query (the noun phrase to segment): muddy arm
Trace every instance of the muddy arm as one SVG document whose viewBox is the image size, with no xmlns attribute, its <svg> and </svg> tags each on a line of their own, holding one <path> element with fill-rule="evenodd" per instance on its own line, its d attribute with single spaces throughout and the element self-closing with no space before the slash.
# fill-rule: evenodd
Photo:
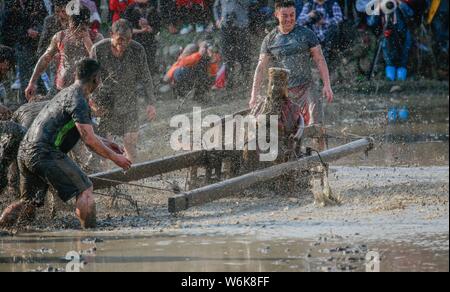
<svg viewBox="0 0 450 292">
<path fill-rule="evenodd" d="M 323 54 L 323 52 L 321 47 L 320 45 L 313 48 L 311 48 L 311 55 L 319 71 L 322 80 L 324 85 L 323 92 L 323 96 L 325 96 L 330 104 L 334 99 L 334 95 L 333 92 L 331 88 L 331 84 L 329 70 L 327 63 Z"/>
<path fill-rule="evenodd" d="M 110 160 L 123 169 L 127 170 L 131 167 L 131 163 L 128 159 L 121 155 L 116 153 L 111 149 L 106 146 L 94 133 L 92 125 L 82 124 L 76 123 L 76 127 L 80 134 L 81 138 L 86 145 L 94 152 L 102 157 Z"/>
<path fill-rule="evenodd" d="M 253 86 L 251 99 L 250 104 L 250 108 L 253 108 L 256 104 L 258 100 L 260 93 L 261 88 L 270 59 L 268 55 L 266 54 L 261 54 L 260 57 L 255 73 Z"/>
</svg>

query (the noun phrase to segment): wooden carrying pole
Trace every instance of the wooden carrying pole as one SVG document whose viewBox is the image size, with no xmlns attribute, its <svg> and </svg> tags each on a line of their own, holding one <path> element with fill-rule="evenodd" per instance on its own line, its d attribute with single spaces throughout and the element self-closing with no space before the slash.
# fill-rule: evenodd
<svg viewBox="0 0 450 292">
<path fill-rule="evenodd" d="M 307 170 L 325 163 L 329 163 L 358 152 L 366 152 L 372 150 L 374 142 L 372 138 L 365 138 L 351 143 L 328 150 L 323 152 L 319 155 L 315 155 L 300 159 L 301 160 L 281 164 L 268 168 L 260 170 L 238 177 L 194 190 L 169 198 L 168 204 L 170 213 L 182 211 L 194 206 L 203 204 L 223 198 L 231 196 L 256 184 L 265 182 L 269 180 L 277 178 L 293 171 Z"/>
<path fill-rule="evenodd" d="M 89 177 L 93 183 L 95 191 L 119 185 L 122 183 L 127 183 L 168 173 L 185 169 L 192 167 L 204 167 L 211 165 L 217 166 L 218 161 L 229 158 L 236 157 L 240 151 L 205 150 L 200 150 L 176 155 L 164 158 L 133 165 L 131 169 L 126 172 L 120 169 L 116 169 L 111 171 L 95 174 L 94 174 Z"/>
<path fill-rule="evenodd" d="M 154 176 L 188 168 L 192 166 L 199 166 L 207 164 L 207 151 L 194 151 L 196 152 L 191 152 L 160 159 L 139 164 L 133 165 L 131 169 L 126 172 L 122 170 L 118 169 L 112 171 L 91 175 L 90 178 L 94 185 L 95 190 L 103 189 L 114 186 L 119 185 L 118 183 L 102 180 L 103 179 L 118 181 L 126 183 L 129 182 L 136 181 Z"/>
</svg>

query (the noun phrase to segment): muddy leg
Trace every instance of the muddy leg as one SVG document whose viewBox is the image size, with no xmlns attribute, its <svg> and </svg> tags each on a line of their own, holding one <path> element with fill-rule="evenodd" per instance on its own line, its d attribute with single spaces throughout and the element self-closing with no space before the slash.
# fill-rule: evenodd
<svg viewBox="0 0 450 292">
<path fill-rule="evenodd" d="M 50 209 L 50 215 L 53 220 L 56 216 L 57 211 L 56 209 L 56 205 L 55 196 L 52 190 L 50 191 L 48 191 L 47 195 L 49 207 Z"/>
<path fill-rule="evenodd" d="M 92 187 L 87 190 L 77 197 L 76 202 L 76 215 L 80 222 L 83 229 L 88 229 L 96 227 L 96 205 L 93 193 L 93 189 Z"/>
<path fill-rule="evenodd" d="M 126 133 L 124 137 L 124 147 L 128 156 L 129 159 L 134 162 L 137 160 L 137 145 L 139 137 L 139 133 Z"/>
<path fill-rule="evenodd" d="M 35 218 L 36 206 L 32 203 L 24 200 L 20 200 L 12 204 L 6 208 L 3 212 L 0 217 L 0 228 L 8 228 L 17 227 L 20 223 L 24 221 L 28 222 L 33 220 Z"/>
<path fill-rule="evenodd" d="M 11 195 L 14 195 L 15 198 L 19 197 L 20 189 L 20 178 L 18 166 L 17 161 L 14 161 L 10 166 L 9 168 L 8 179 L 7 193 Z"/>
</svg>

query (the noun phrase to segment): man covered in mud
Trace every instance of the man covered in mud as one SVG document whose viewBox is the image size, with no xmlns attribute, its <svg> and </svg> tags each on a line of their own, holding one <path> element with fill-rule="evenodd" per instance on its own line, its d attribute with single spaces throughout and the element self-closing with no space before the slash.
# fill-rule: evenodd
<svg viewBox="0 0 450 292">
<path fill-rule="evenodd" d="M 11 165 L 15 164 L 17 160 L 17 155 L 20 144 L 26 132 L 26 129 L 18 124 L 10 121 L 1 121 L 0 124 L 0 194 L 8 185 L 8 175 Z"/>
<path fill-rule="evenodd" d="M 39 60 L 35 68 L 34 72 L 26 90 L 25 94 L 28 101 L 32 100 L 36 95 L 37 81 L 40 77 L 48 68 L 53 59 L 58 55 L 58 66 L 56 75 L 55 86 L 48 95 L 49 98 L 53 97 L 56 93 L 69 86 L 74 82 L 75 76 L 75 66 L 77 62 L 89 56 L 89 53 L 95 43 L 103 38 L 99 33 L 89 31 L 90 19 L 90 13 L 87 8 L 81 7 L 79 14 L 70 16 L 68 29 L 61 31 L 54 35 L 50 44 L 46 51 Z"/>
<path fill-rule="evenodd" d="M 2 175 L 0 179 L 2 180 L 1 184 L 0 193 L 7 185 L 7 193 L 17 196 L 19 192 L 19 186 L 20 180 L 19 171 L 17 163 L 17 155 L 20 144 L 27 130 L 31 125 L 39 113 L 45 106 L 48 102 L 44 101 L 42 102 L 32 102 L 24 104 L 12 114 L 12 116 L 8 122 L 2 122 L 1 126 L 2 140 L 0 147 L 4 152 L 0 153 L 2 166 L 0 166 L 3 170 Z"/>
<path fill-rule="evenodd" d="M 156 55 L 158 46 L 156 36 L 160 32 L 161 26 L 161 20 L 157 8 L 157 3 L 153 3 L 156 1 L 144 0 L 136 0 L 134 3 L 128 6 L 124 14 L 123 18 L 129 21 L 133 28 L 133 39 L 141 44 L 145 48 L 147 55 L 147 59 L 149 67 L 153 74 L 157 73 L 158 68 L 156 62 Z"/>
<path fill-rule="evenodd" d="M 10 121 L 9 120 L 11 116 L 11 111 L 6 107 L 0 104 L 0 192 L 2 192 L 7 185 L 7 176 L 9 167 L 16 162 L 17 154 L 19 146 L 25 134 L 26 130 L 18 124 Z M 5 46 L 0 45 L 0 83 L 4 80 L 7 74 L 15 65 L 15 55 L 13 49 Z"/>
<path fill-rule="evenodd" d="M 149 121 L 155 120 L 156 115 L 156 111 L 153 105 L 154 95 L 154 90 L 152 76 L 149 69 L 145 50 L 142 45 L 137 42 L 132 40 L 132 25 L 126 20 L 121 19 L 115 22 L 112 27 L 112 33 L 111 38 L 102 41 L 93 46 L 91 57 L 98 60 L 102 64 L 101 73 L 103 84 L 95 95 L 96 102 L 102 110 L 100 126 L 100 132 L 107 134 L 124 138 L 124 145 L 127 153 L 132 160 L 136 159 L 137 155 L 137 151 L 136 146 L 138 142 L 139 134 L 139 118 L 138 120 L 139 99 L 142 95 L 144 97 L 147 105 L 146 111 Z"/>
<path fill-rule="evenodd" d="M 312 58 L 318 69 L 324 85 L 322 93 L 330 103 L 334 100 L 334 96 L 331 86 L 328 67 L 321 48 L 319 40 L 314 33 L 309 29 L 296 24 L 296 15 L 295 2 L 291 1 L 281 0 L 276 2 L 276 10 L 275 14 L 279 22 L 279 26 L 270 33 L 265 39 L 262 45 L 259 62 L 256 70 L 250 103 L 250 107 L 253 108 L 257 105 L 260 98 L 260 94 L 261 86 L 269 64 L 272 61 L 275 65 L 290 70 L 289 92 L 294 102 L 299 104 L 302 108 L 302 113 L 305 119 L 306 125 L 323 124 L 323 117 L 322 98 L 316 97 L 311 95 L 311 91 L 313 83 L 310 64 Z"/>
<path fill-rule="evenodd" d="M 19 178 L 17 162 L 17 155 L 20 144 L 26 132 L 29 127 L 45 104 L 46 103 L 26 103 L 13 113 L 10 109 L 0 104 L 0 193 L 4 191 L 7 186 L 7 193 L 18 195 Z M 0 46 L 0 82 L 4 80 L 7 73 L 14 67 L 15 59 L 14 50 L 8 47 Z"/>
<path fill-rule="evenodd" d="M 45 194 L 49 185 L 55 190 L 64 202 L 76 197 L 76 214 L 83 228 L 94 228 L 96 224 L 96 207 L 93 195 L 93 186 L 91 181 L 67 155 L 67 154 L 80 139 L 93 151 L 99 155 L 112 161 L 124 170 L 128 170 L 131 166 L 131 161 L 123 155 L 123 148 L 95 135 L 92 124 L 89 98 L 92 93 L 100 85 L 100 65 L 97 61 L 90 59 L 84 59 L 76 65 L 76 80 L 74 84 L 58 93 L 40 113 L 30 128 L 23 140 L 19 149 L 19 166 L 21 178 L 21 200 L 9 206 L 0 217 L 0 227 L 10 227 L 25 220 L 30 220 L 34 218 L 36 209 L 41 203 L 41 196 Z"/>
</svg>

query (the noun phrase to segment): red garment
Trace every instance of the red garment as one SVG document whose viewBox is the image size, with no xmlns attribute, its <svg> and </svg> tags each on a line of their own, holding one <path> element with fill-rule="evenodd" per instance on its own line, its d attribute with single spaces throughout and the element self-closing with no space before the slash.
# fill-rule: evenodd
<svg viewBox="0 0 450 292">
<path fill-rule="evenodd" d="M 91 27 L 90 28 L 92 32 L 99 33 L 101 25 L 100 22 L 96 21 L 95 21 L 91 23 Z M 92 39 L 92 36 L 91 37 Z"/>
<path fill-rule="evenodd" d="M 177 61 L 170 69 L 167 74 L 170 78 L 172 81 L 175 71 L 178 69 L 184 67 L 190 68 L 194 66 L 199 63 L 202 57 L 200 53 L 198 52 L 195 53 L 185 57 L 180 57 Z"/>
<path fill-rule="evenodd" d="M 279 133 L 281 133 L 282 137 L 288 137 L 291 135 L 295 135 L 299 129 L 300 122 L 305 120 L 304 116 L 304 112 L 301 106 L 295 103 L 289 98 L 283 102 L 281 110 L 281 114 L 278 118 L 278 125 Z M 258 105 L 257 111 L 261 112 L 264 106 L 264 101 Z M 259 117 L 261 114 L 260 112 L 257 116 Z"/>
<path fill-rule="evenodd" d="M 224 89 L 226 85 L 226 69 L 225 65 L 222 65 L 222 66 L 218 72 L 216 76 L 215 86 L 214 84 L 214 86 L 218 89 Z"/>
<path fill-rule="evenodd" d="M 126 10 L 128 6 L 134 3 L 134 0 L 110 0 L 109 8 L 112 13 L 113 11 L 113 14 L 112 19 L 113 23 L 120 19 L 122 15 Z"/>
<path fill-rule="evenodd" d="M 311 104 L 310 97 L 310 86 L 311 85 L 307 84 L 306 85 L 294 88 L 289 89 L 289 92 L 296 104 L 298 104 L 301 110 L 301 115 L 302 115 L 304 119 L 305 125 L 309 125 L 312 119 L 311 118 L 311 114 L 315 114 L 310 112 L 312 105 L 315 109 L 315 106 Z"/>
<path fill-rule="evenodd" d="M 299 128 L 299 124 L 303 116 L 304 118 L 304 112 L 302 108 L 298 105 L 294 103 L 289 99 L 285 101 L 282 107 L 282 115 L 279 120 L 279 130 L 284 133 L 288 135 L 295 135 Z"/>
<path fill-rule="evenodd" d="M 205 1 L 203 0 L 176 0 L 176 3 L 177 7 L 187 6 L 190 7 L 195 4 L 200 5 L 203 7 L 205 7 Z"/>
<path fill-rule="evenodd" d="M 198 64 L 202 58 L 202 55 L 198 52 L 197 52 L 185 57 L 180 57 L 177 61 L 169 70 L 167 74 L 168 77 L 173 81 L 173 77 L 176 70 L 183 67 L 191 68 Z M 217 74 L 219 70 L 219 64 L 221 60 L 220 56 L 216 56 L 215 59 L 216 61 L 209 64 L 208 68 L 208 72 L 211 77 L 215 77 Z"/>
</svg>

